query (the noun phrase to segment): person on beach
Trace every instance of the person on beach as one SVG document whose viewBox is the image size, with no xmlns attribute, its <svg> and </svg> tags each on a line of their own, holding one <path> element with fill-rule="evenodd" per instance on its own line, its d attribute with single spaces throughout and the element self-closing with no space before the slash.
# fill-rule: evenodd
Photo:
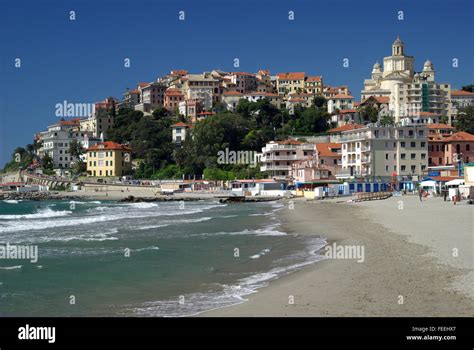
<svg viewBox="0 0 474 350">
<path fill-rule="evenodd" d="M 421 189 L 420 188 L 419 195 L 419 199 L 421 203 L 423 196 L 423 192 L 425 192 Z"/>
<path fill-rule="evenodd" d="M 443 191 L 443 195 L 444 201 L 447 201 L 448 191 L 446 189 Z"/>
</svg>

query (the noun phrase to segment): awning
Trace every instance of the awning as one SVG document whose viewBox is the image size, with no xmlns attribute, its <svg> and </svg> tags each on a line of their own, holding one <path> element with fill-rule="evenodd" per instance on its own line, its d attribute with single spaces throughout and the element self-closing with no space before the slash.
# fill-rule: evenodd
<svg viewBox="0 0 474 350">
<path fill-rule="evenodd" d="M 444 184 L 447 186 L 455 186 L 464 185 L 464 179 L 455 179 L 450 181 L 449 181 Z"/>
</svg>

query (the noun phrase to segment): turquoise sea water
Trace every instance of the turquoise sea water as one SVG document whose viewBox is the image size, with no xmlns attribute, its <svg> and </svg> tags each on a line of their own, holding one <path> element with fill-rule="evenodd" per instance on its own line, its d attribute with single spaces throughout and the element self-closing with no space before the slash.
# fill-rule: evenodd
<svg viewBox="0 0 474 350">
<path fill-rule="evenodd" d="M 318 236 L 288 235 L 281 231 L 277 214 L 283 205 L 279 202 L 222 204 L 214 201 L 142 203 L 122 203 L 102 201 L 0 201 L 0 245 L 33 245 L 38 247 L 38 260 L 35 264 L 28 260 L 0 259 L 0 316 L 176 316 L 191 315 L 207 310 L 243 302 L 247 296 L 274 279 L 321 259 L 315 252 L 326 243 Z"/>
</svg>

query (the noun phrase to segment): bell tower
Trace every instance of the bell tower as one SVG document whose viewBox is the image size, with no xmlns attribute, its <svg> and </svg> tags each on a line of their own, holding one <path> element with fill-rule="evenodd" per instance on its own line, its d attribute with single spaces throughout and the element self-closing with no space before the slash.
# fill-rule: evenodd
<svg viewBox="0 0 474 350">
<path fill-rule="evenodd" d="M 404 56 L 404 44 L 400 39 L 398 35 L 397 38 L 392 45 L 392 56 Z"/>
</svg>

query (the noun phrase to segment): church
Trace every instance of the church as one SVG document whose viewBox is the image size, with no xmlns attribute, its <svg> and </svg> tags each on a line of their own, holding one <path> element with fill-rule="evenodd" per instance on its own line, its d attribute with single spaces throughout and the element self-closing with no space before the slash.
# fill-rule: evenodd
<svg viewBox="0 0 474 350">
<path fill-rule="evenodd" d="M 395 117 L 395 121 L 399 121 L 400 117 L 418 115 L 422 112 L 426 114 L 432 114 L 434 120 L 439 119 L 440 115 L 450 117 L 451 108 L 450 97 L 450 84 L 445 84 L 435 83 L 435 71 L 432 63 L 429 59 L 424 63 L 423 70 L 417 73 L 414 69 L 414 57 L 405 54 L 405 45 L 398 36 L 392 45 L 392 55 L 383 58 L 383 69 L 377 61 L 374 65 L 371 74 L 371 78 L 364 81 L 364 88 L 361 92 L 361 101 L 364 101 L 371 96 L 378 97 L 389 97 L 390 102 L 389 107 Z"/>
</svg>

